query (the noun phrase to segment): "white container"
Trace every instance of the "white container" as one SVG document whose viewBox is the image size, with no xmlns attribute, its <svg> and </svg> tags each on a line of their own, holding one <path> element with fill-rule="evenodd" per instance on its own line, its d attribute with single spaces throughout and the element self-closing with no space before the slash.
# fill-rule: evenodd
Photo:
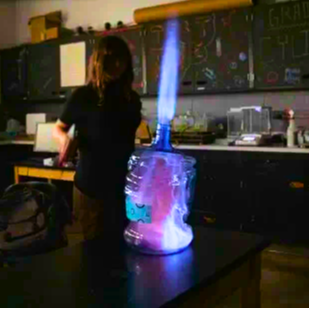
<svg viewBox="0 0 309 309">
<path fill-rule="evenodd" d="M 287 131 L 287 147 L 292 148 L 296 146 L 295 143 L 295 129 L 296 131 L 295 121 L 294 119 L 290 119 L 289 124 Z"/>
<path fill-rule="evenodd" d="M 295 111 L 291 110 L 289 112 L 289 125 L 287 131 L 287 147 L 291 148 L 295 147 L 295 133 L 296 129 L 294 116 L 294 112 Z"/>
<path fill-rule="evenodd" d="M 36 133 L 37 124 L 40 123 L 45 123 L 50 121 L 52 119 L 45 113 L 37 113 L 35 114 L 27 114 L 26 117 L 26 134 L 29 135 L 35 135 Z"/>
</svg>

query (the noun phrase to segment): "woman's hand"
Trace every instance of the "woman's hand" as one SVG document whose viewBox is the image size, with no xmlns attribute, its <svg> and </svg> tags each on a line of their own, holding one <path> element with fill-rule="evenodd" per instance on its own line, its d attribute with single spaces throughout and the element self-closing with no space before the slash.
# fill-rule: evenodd
<svg viewBox="0 0 309 309">
<path fill-rule="evenodd" d="M 59 139 L 59 151 L 60 155 L 64 155 L 66 153 L 71 141 L 71 139 L 68 135 L 68 134 L 64 132 L 64 133 L 60 135 L 58 141 Z"/>
<path fill-rule="evenodd" d="M 60 155 L 64 154 L 68 148 L 69 145 L 71 141 L 71 138 L 69 137 L 67 131 L 68 133 L 69 126 L 58 120 L 53 130 L 53 136 L 56 140 L 58 143 L 59 147 L 59 151 Z"/>
</svg>

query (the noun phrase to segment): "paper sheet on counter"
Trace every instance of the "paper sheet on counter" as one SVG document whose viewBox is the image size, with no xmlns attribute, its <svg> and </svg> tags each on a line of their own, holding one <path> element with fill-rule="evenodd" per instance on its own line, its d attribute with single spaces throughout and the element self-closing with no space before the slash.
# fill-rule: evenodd
<svg viewBox="0 0 309 309">
<path fill-rule="evenodd" d="M 80 42 L 76 43 L 65 44 L 60 46 L 60 59 L 61 81 L 61 87 L 71 87 L 80 86 L 85 84 L 86 70 L 86 46 L 85 42 Z"/>
</svg>

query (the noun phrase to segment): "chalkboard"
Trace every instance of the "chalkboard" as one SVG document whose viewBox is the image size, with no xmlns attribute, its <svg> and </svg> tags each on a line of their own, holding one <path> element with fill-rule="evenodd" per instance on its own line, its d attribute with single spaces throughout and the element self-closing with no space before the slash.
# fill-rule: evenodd
<svg viewBox="0 0 309 309">
<path fill-rule="evenodd" d="M 55 41 L 53 42 L 43 43 L 29 46 L 29 50 L 28 75 L 28 84 L 29 96 L 31 100 L 46 100 L 59 98 L 60 84 L 60 70 L 59 47 L 59 42 Z"/>
<path fill-rule="evenodd" d="M 232 9 L 234 10 L 216 12 L 201 16 L 193 17 L 191 21 L 192 38 L 192 49 L 193 55 L 191 64 L 194 69 L 194 93 L 224 92 L 243 91 L 248 89 L 250 85 L 249 80 L 249 45 L 251 26 L 251 9 Z"/>
<path fill-rule="evenodd" d="M 1 88 L 2 94 L 4 99 L 8 100 L 19 99 L 25 100 L 27 96 L 27 73 L 27 47 L 19 47 L 1 51 Z"/>
<path fill-rule="evenodd" d="M 248 78 L 249 70 L 249 36 L 251 29 L 251 9 L 241 9 L 239 10 L 223 11 L 199 16 L 180 18 L 181 28 L 180 44 L 181 54 L 179 89 L 179 94 L 192 93 L 202 93 L 240 91 L 245 90 L 249 88 L 249 82 Z M 156 94 L 158 91 L 158 84 L 163 44 L 165 36 L 165 23 L 152 24 L 147 26 L 146 41 L 147 88 L 150 94 Z"/>
<path fill-rule="evenodd" d="M 125 28 L 121 28 L 108 31 L 102 33 L 103 36 L 110 35 L 118 36 L 124 40 L 128 45 L 130 49 L 132 56 L 133 68 L 134 74 L 133 89 L 141 95 L 145 93 L 144 69 L 143 68 L 144 64 L 143 47 L 143 31 L 141 27 L 131 27 Z"/>
<path fill-rule="evenodd" d="M 164 41 L 166 33 L 166 22 L 158 22 L 156 23 L 150 23 L 146 25 L 145 47 L 146 49 L 146 67 L 147 89 L 147 93 L 155 96 L 158 92 L 161 60 L 163 49 Z M 180 18 L 180 56 L 181 54 L 179 81 L 179 94 L 193 93 L 193 79 L 194 75 L 193 68 L 191 65 L 192 54 L 191 37 L 191 27 L 189 18 Z"/>
<path fill-rule="evenodd" d="M 254 54 L 255 88 L 303 88 L 308 82 L 303 81 L 301 76 L 309 73 L 309 1 L 298 1 L 272 5 L 257 6 L 254 10 L 255 15 L 254 28 L 254 46 L 253 50 Z"/>
</svg>

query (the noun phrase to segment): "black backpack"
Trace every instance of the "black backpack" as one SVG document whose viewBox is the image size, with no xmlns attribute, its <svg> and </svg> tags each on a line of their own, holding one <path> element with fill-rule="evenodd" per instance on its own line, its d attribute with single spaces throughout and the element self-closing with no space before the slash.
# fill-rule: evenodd
<svg viewBox="0 0 309 309">
<path fill-rule="evenodd" d="M 5 192 L 0 202 L 0 262 L 6 262 L 11 261 L 19 257 L 43 253 L 63 247 L 67 245 L 67 240 L 65 232 L 65 225 L 72 222 L 71 212 L 68 205 L 55 186 L 49 183 L 37 182 L 29 182 L 10 186 Z"/>
</svg>

